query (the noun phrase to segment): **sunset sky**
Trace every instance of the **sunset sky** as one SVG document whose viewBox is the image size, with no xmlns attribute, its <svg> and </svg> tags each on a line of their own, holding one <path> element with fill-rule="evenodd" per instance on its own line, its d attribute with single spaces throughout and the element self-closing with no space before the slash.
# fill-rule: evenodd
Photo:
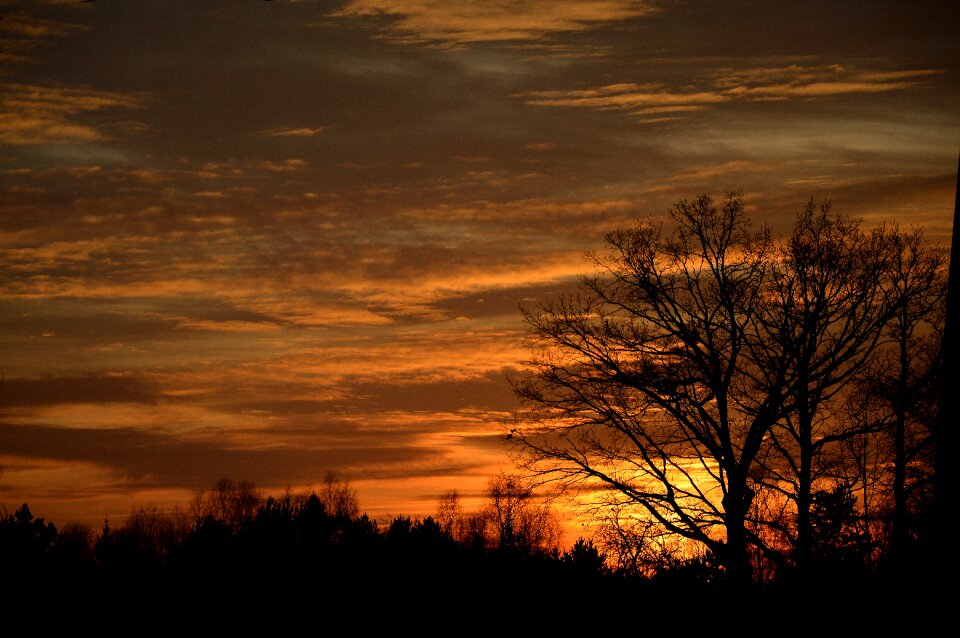
<svg viewBox="0 0 960 638">
<path fill-rule="evenodd" d="M 954 1 L 819 1 L 441 0 L 73 2 L 0 2 L 0 374 L 0 503 L 12 511 L 22 502 L 54 522 L 124 517 L 135 504 L 174 504 L 223 477 L 252 480 L 267 493 L 308 489 L 333 470 L 357 487 L 363 509 L 373 514 L 432 514 L 438 494 L 451 488 L 475 497 L 493 473 L 514 467 L 502 436 L 516 404 L 506 378 L 519 372 L 529 352 L 519 306 L 571 288 L 608 231 L 666 211 L 677 199 L 741 188 L 754 219 L 783 233 L 806 198 L 831 199 L 835 210 L 875 222 L 921 225 L 933 242 L 949 238 L 960 136 L 960 10 Z"/>
</svg>

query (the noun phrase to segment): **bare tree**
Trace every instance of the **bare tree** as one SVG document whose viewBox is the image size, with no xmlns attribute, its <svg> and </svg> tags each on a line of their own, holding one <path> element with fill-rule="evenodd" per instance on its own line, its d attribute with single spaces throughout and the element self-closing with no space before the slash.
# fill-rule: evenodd
<svg viewBox="0 0 960 638">
<path fill-rule="evenodd" d="M 581 292 L 524 311 L 539 346 L 530 375 L 514 385 L 527 405 L 514 436 L 525 464 L 567 485 L 585 487 L 619 509 L 635 507 L 664 530 L 702 544 L 718 559 L 734 582 L 746 583 L 752 578 L 748 547 L 754 541 L 746 524 L 755 492 L 751 472 L 770 429 L 783 415 L 788 357 L 771 342 L 764 320 L 766 287 L 774 248 L 768 230 L 750 231 L 741 195 L 729 192 L 718 206 L 705 195 L 693 201 L 680 201 L 671 212 L 673 228 L 668 234 L 660 224 L 649 223 L 607 235 L 610 254 L 596 260 L 604 273 L 581 280 Z"/>
<path fill-rule="evenodd" d="M 867 567 L 871 567 L 881 555 L 887 543 L 888 532 L 884 512 L 892 490 L 892 478 L 889 472 L 889 446 L 882 430 L 870 426 L 840 442 L 837 454 L 837 462 L 833 464 L 833 483 L 849 486 L 857 498 L 859 510 L 860 537 L 863 544 L 863 558 Z M 842 417 L 853 420 L 858 424 L 876 424 L 883 420 L 875 416 L 875 406 L 865 392 L 861 392 L 858 383 L 851 392 L 852 414 Z"/>
<path fill-rule="evenodd" d="M 456 490 L 451 490 L 440 495 L 438 499 L 437 511 L 437 515 L 436 519 L 442 530 L 452 538 L 457 541 L 463 541 L 465 534 L 465 523 L 462 505 L 459 494 Z"/>
<path fill-rule="evenodd" d="M 799 214 L 791 237 L 783 244 L 771 269 L 768 331 L 775 347 L 787 358 L 788 399 L 784 416 L 770 432 L 771 455 L 764 457 L 767 487 L 782 492 L 795 506 L 794 525 L 788 526 L 777 520 L 781 531 L 792 536 L 793 558 L 800 568 L 809 564 L 813 543 L 812 507 L 817 489 L 832 490 L 833 486 L 825 483 L 838 442 L 863 430 L 861 425 L 837 417 L 834 401 L 870 360 L 881 340 L 883 329 L 893 312 L 895 294 L 887 286 L 897 233 L 878 228 L 868 234 L 861 231 L 859 221 L 834 214 L 829 203 L 817 206 L 811 198 Z"/>
<path fill-rule="evenodd" d="M 891 261 L 885 284 L 890 292 L 892 313 L 884 328 L 885 345 L 873 365 L 863 374 L 859 387 L 869 420 L 883 429 L 881 435 L 889 444 L 885 467 L 892 467 L 890 491 L 893 503 L 891 525 L 891 552 L 900 559 L 912 535 L 909 514 L 910 496 L 931 485 L 933 468 L 932 449 L 940 365 L 940 349 L 945 311 L 947 254 L 944 249 L 926 244 L 920 230 L 908 234 L 897 232 L 891 234 Z"/>
<path fill-rule="evenodd" d="M 330 515 L 350 519 L 356 519 L 360 514 L 360 508 L 358 495 L 348 481 L 339 479 L 333 472 L 328 472 L 317 494 L 326 511 Z"/>
<path fill-rule="evenodd" d="M 678 566 L 683 558 L 700 557 L 691 553 L 688 546 L 690 541 L 677 535 L 664 531 L 663 527 L 647 518 L 638 518 L 631 509 L 624 510 L 614 507 L 600 514 L 596 535 L 599 546 L 604 552 L 613 570 L 618 573 L 628 575 L 637 575 L 649 578 Z"/>
<path fill-rule="evenodd" d="M 650 524 L 705 546 L 733 579 L 746 583 L 759 563 L 808 565 L 814 548 L 817 520 L 834 500 L 846 507 L 859 480 L 837 480 L 851 473 L 836 467 L 858 452 L 859 478 L 873 475 L 863 455 L 870 449 L 863 437 L 886 426 L 880 420 L 843 418 L 852 381 L 869 369 L 886 387 L 891 438 L 895 445 L 893 490 L 900 522 L 905 517 L 906 469 L 924 439 L 911 441 L 906 420 L 923 378 L 929 388 L 934 356 L 924 358 L 918 331 L 929 335 L 933 310 L 942 294 L 943 253 L 924 246 L 921 237 L 882 227 L 865 232 L 858 221 L 834 213 L 829 205 L 807 201 L 788 240 L 774 243 L 766 229 L 750 231 L 740 194 L 729 193 L 718 206 L 708 197 L 679 202 L 671 212 L 672 229 L 651 223 L 606 235 L 609 253 L 595 260 L 602 274 L 581 279 L 580 292 L 523 311 L 538 343 L 530 374 L 514 386 L 527 405 L 511 438 L 518 444 L 524 464 L 622 513 L 648 537 Z M 897 355 L 879 374 L 878 353 L 887 340 Z"/>
<path fill-rule="evenodd" d="M 231 479 L 223 478 L 218 481 L 210 492 L 201 489 L 196 492 L 190 504 L 190 511 L 197 524 L 209 516 L 235 530 L 252 520 L 263 500 L 261 493 L 251 481 L 241 481 L 235 484 Z"/>
<path fill-rule="evenodd" d="M 560 535 L 559 525 L 548 504 L 535 496 L 532 483 L 517 475 L 501 473 L 491 479 L 488 485 L 488 517 L 492 522 L 498 538 L 498 546 L 503 549 L 514 549 L 530 553 L 549 551 L 557 547 Z"/>
</svg>

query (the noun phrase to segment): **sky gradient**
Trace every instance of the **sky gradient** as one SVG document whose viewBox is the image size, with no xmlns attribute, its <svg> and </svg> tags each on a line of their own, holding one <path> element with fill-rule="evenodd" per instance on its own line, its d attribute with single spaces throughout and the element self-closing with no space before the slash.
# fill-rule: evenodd
<svg viewBox="0 0 960 638">
<path fill-rule="evenodd" d="M 937 243 L 949 238 L 960 136 L 956 2 L 773 2 L 420 0 L 140 2 L 0 2 L 0 437 L 0 502 L 11 511 L 22 502 L 56 522 L 123 517 L 134 504 L 176 503 L 223 477 L 252 480 L 267 492 L 308 489 L 333 470 L 359 488 L 362 507 L 373 514 L 430 514 L 439 493 L 453 488 L 475 498 L 493 473 L 513 466 L 502 436 L 516 404 L 506 378 L 520 371 L 529 352 L 519 307 L 568 289 L 592 266 L 584 253 L 602 249 L 605 232 L 666 211 L 677 199 L 741 188 L 754 219 L 784 234 L 807 197 L 832 200 L 835 210 L 876 222 L 918 225 Z"/>
</svg>

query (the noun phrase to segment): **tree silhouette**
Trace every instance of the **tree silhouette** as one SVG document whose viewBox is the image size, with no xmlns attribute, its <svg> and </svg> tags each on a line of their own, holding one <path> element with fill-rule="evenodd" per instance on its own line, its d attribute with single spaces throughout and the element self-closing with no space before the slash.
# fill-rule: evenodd
<svg viewBox="0 0 960 638">
<path fill-rule="evenodd" d="M 897 233 L 880 228 L 870 233 L 861 232 L 859 222 L 833 213 L 828 202 L 817 207 L 811 198 L 799 214 L 791 237 L 782 245 L 777 259 L 771 263 L 770 300 L 767 318 L 773 346 L 787 358 L 788 397 L 783 418 L 770 430 L 770 455 L 764 458 L 764 485 L 791 500 L 796 514 L 792 527 L 774 520 L 781 531 L 791 537 L 794 562 L 803 569 L 810 561 L 813 549 L 812 511 L 813 497 L 829 468 L 828 452 L 844 439 L 862 431 L 862 425 L 836 418 L 834 401 L 870 360 L 881 338 L 884 327 L 893 314 L 896 291 L 891 289 L 889 275 Z"/>
<path fill-rule="evenodd" d="M 944 303 L 946 299 L 945 250 L 925 245 L 921 232 L 917 231 L 909 235 L 896 235 L 890 275 L 890 285 L 895 294 L 892 317 L 885 328 L 891 345 L 867 386 L 870 396 L 885 409 L 887 433 L 893 444 L 893 486 L 892 553 L 897 560 L 901 560 L 911 537 L 908 504 L 911 494 L 929 484 L 933 461 L 929 458 L 936 415 L 937 394 L 939 380 Z M 909 475 L 912 467 L 915 471 L 911 481 Z"/>
<path fill-rule="evenodd" d="M 489 502 L 487 511 L 497 537 L 497 544 L 501 549 L 529 554 L 548 551 L 556 548 L 560 535 L 559 526 L 551 510 L 549 503 L 543 503 L 534 495 L 533 484 L 519 476 L 501 472 L 489 481 L 487 491 Z"/>
<path fill-rule="evenodd" d="M 537 343 L 530 374 L 514 384 L 525 403 L 512 436 L 525 466 L 578 491 L 601 511 L 615 512 L 612 538 L 650 540 L 672 535 L 700 544 L 734 582 L 747 584 L 759 559 L 805 567 L 821 549 L 815 514 L 829 494 L 847 494 L 850 486 L 832 466 L 850 451 L 839 444 L 883 427 L 877 422 L 841 418 L 851 382 L 873 366 L 884 338 L 913 347 L 901 338 L 931 316 L 938 262 L 919 240 L 888 227 L 862 232 L 859 222 L 833 213 L 829 204 L 806 203 L 788 240 L 773 241 L 767 229 L 751 230 L 740 193 L 728 193 L 718 205 L 705 195 L 693 201 L 682 200 L 670 211 L 671 227 L 651 222 L 607 234 L 608 253 L 594 259 L 602 274 L 582 278 L 579 294 L 560 297 L 523 312 Z M 666 552 L 695 557 L 698 550 L 680 546 Z M 896 463 L 900 485 L 906 455 L 901 449 Z M 916 386 L 899 386 L 901 402 Z M 614 553 L 618 560 L 630 560 L 630 551 Z M 903 446 L 902 426 L 893 437 Z"/>
<path fill-rule="evenodd" d="M 773 246 L 767 230 L 750 231 L 740 194 L 728 193 L 718 207 L 705 195 L 693 201 L 680 201 L 671 212 L 672 232 L 653 222 L 606 235 L 611 254 L 596 261 L 606 272 L 582 279 L 580 295 L 561 298 L 524 313 L 542 347 L 531 364 L 535 372 L 515 386 L 529 407 L 515 436 L 526 464 L 561 481 L 597 491 L 610 507 L 639 508 L 642 516 L 677 534 L 706 546 L 737 583 L 750 582 L 748 514 L 754 495 L 751 472 L 767 433 L 781 417 L 786 389 L 786 357 L 770 345 L 763 318 L 765 289 Z"/>
<path fill-rule="evenodd" d="M 57 538 L 57 530 L 54 524 L 45 522 L 43 518 L 35 518 L 25 502 L 15 512 L 0 519 L 0 558 L 6 567 L 7 573 L 25 575 L 29 568 L 46 567 Z"/>
<path fill-rule="evenodd" d="M 359 499 L 355 491 L 348 481 L 341 480 L 332 472 L 328 472 L 325 477 L 317 494 L 320 500 L 330 515 L 352 519 L 357 518 L 360 513 Z"/>
<path fill-rule="evenodd" d="M 455 541 L 462 541 L 466 534 L 465 527 L 466 523 L 458 490 L 451 490 L 440 495 L 438 499 L 436 520 L 443 531 L 451 536 Z"/>
<path fill-rule="evenodd" d="M 606 555 L 602 553 L 592 540 L 580 537 L 561 557 L 561 561 L 570 568 L 579 578 L 601 575 L 607 572 Z"/>
</svg>

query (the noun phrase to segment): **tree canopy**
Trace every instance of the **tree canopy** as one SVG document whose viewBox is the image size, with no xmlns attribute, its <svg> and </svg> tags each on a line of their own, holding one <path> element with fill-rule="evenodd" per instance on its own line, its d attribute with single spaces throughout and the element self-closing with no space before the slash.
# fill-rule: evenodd
<svg viewBox="0 0 960 638">
<path fill-rule="evenodd" d="M 839 417 L 848 390 L 889 344 L 893 320 L 905 305 L 929 318 L 936 311 L 928 302 L 931 278 L 905 285 L 902 269 L 905 246 L 916 253 L 922 238 L 909 243 L 895 226 L 863 230 L 859 221 L 836 214 L 828 203 L 817 206 L 812 199 L 800 211 L 791 237 L 775 240 L 768 227 L 751 225 L 740 193 L 728 193 L 718 202 L 705 195 L 675 204 L 668 223 L 649 221 L 606 235 L 607 252 L 594 258 L 600 274 L 581 277 L 578 294 L 561 296 L 523 311 L 536 343 L 529 374 L 514 384 L 525 405 L 511 439 L 517 443 L 522 463 L 546 478 L 577 489 L 595 504 L 617 513 L 617 527 L 655 528 L 697 543 L 736 581 L 749 583 L 759 555 L 779 565 L 803 566 L 810 561 L 817 515 L 826 493 L 842 488 L 829 471 L 841 442 L 878 429 L 875 424 Z M 943 262 L 925 265 L 935 276 Z"/>
</svg>

